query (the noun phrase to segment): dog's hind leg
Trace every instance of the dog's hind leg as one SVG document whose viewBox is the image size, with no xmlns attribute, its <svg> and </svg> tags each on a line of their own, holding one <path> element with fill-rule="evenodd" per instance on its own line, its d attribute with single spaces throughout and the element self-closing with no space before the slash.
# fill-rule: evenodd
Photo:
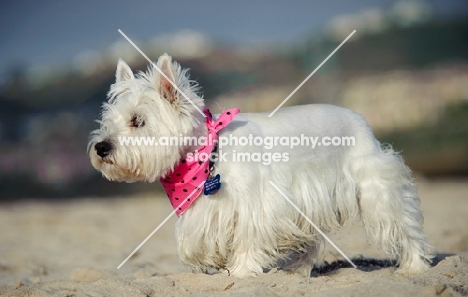
<svg viewBox="0 0 468 297">
<path fill-rule="evenodd" d="M 368 234 L 381 243 L 384 251 L 397 257 L 399 266 L 397 273 L 411 274 L 421 272 L 428 267 L 432 257 L 430 253 L 431 248 L 425 240 L 425 236 L 423 232 L 423 216 L 420 206 L 420 202 L 416 188 L 411 179 L 411 174 L 409 169 L 403 162 L 402 158 L 395 153 L 391 148 L 381 149 L 377 147 L 372 154 L 357 157 L 352 161 L 358 185 L 358 197 L 361 216 Z"/>
</svg>

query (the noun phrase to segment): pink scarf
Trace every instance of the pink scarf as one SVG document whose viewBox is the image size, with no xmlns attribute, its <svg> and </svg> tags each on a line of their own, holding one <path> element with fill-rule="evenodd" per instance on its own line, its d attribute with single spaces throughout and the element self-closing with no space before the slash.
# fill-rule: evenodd
<svg viewBox="0 0 468 297">
<path fill-rule="evenodd" d="M 173 207 L 178 217 L 199 197 L 203 190 L 203 186 L 205 182 L 210 174 L 209 158 L 217 142 L 218 138 L 217 132 L 229 124 L 239 112 L 239 109 L 232 109 L 224 111 L 214 123 L 209 109 L 203 109 L 206 116 L 206 125 L 208 132 L 207 139 L 205 145 L 197 149 L 192 155 L 188 155 L 177 164 L 173 170 L 160 180 Z"/>
</svg>

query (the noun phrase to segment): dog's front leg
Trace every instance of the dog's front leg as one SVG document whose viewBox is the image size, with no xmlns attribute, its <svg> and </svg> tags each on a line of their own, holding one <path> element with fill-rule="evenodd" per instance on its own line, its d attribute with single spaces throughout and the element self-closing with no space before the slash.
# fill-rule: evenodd
<svg viewBox="0 0 468 297">
<path fill-rule="evenodd" d="M 255 276 L 263 273 L 262 256 L 261 258 L 262 251 L 253 248 L 242 252 L 235 252 L 232 256 L 230 260 L 226 269 L 230 272 L 230 275 L 235 277 L 242 278 L 250 276 Z"/>
</svg>

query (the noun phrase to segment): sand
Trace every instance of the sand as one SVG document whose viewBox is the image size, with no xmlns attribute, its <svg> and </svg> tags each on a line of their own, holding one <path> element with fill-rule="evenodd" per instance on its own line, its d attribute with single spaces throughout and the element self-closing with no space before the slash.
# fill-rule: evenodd
<svg viewBox="0 0 468 297">
<path fill-rule="evenodd" d="M 435 246 L 438 255 L 432 268 L 422 274 L 410 277 L 395 276 L 393 267 L 388 267 L 388 262 L 376 260 L 389 259 L 377 247 L 367 240 L 361 223 L 357 222 L 350 224 L 331 237 L 342 250 L 360 264 L 358 269 L 339 267 L 341 257 L 328 245 L 323 252 L 322 267 L 314 272 L 312 278 L 306 278 L 274 269 L 256 278 L 239 279 L 222 274 L 208 275 L 191 273 L 179 263 L 175 250 L 174 229 L 175 217 L 171 218 L 132 258 L 118 270 L 117 266 L 171 213 L 170 203 L 161 195 L 147 194 L 130 197 L 121 197 L 98 199 L 92 197 L 60 202 L 23 201 L 11 204 L 0 204 L 0 296 L 58 296 L 62 297 L 97 296 L 312 296 L 468 296 L 468 181 L 426 181 L 421 179 L 418 183 L 425 217 L 425 228 L 429 242 Z"/>
</svg>

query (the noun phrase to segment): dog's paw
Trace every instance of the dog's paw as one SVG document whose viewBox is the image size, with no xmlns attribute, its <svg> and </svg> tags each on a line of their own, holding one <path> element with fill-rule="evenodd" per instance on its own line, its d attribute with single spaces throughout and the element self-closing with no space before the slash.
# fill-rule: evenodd
<svg viewBox="0 0 468 297">
<path fill-rule="evenodd" d="M 409 276 L 418 274 L 423 272 L 429 269 L 429 263 L 426 261 L 421 259 L 417 259 L 412 261 L 406 265 L 403 265 L 394 272 L 395 275 Z"/>
<path fill-rule="evenodd" d="M 233 276 L 238 278 L 255 277 L 259 274 L 264 272 L 263 271 L 263 270 L 260 272 L 259 273 L 248 269 L 244 267 L 237 267 L 235 268 L 228 269 L 227 267 L 225 270 L 228 271 L 230 276 Z"/>
</svg>

